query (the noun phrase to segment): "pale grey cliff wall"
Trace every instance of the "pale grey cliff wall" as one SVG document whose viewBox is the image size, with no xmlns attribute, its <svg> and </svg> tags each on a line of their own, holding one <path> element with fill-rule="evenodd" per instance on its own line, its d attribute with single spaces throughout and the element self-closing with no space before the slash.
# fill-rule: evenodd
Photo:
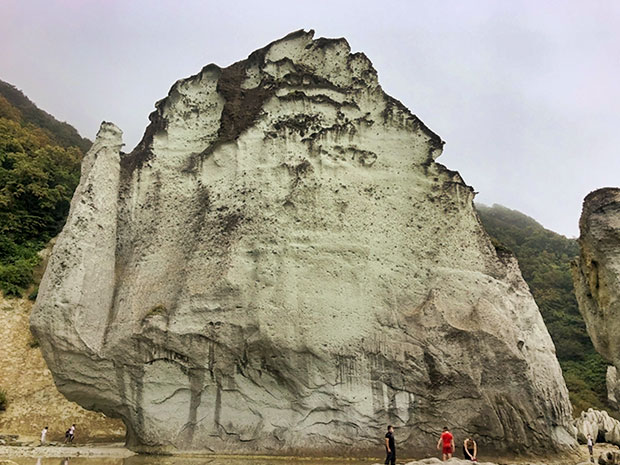
<svg viewBox="0 0 620 465">
<path fill-rule="evenodd" d="M 496 252 L 478 219 L 472 204 L 474 193 L 458 174 L 435 162 L 444 143 L 401 103 L 383 93 L 370 60 L 360 53 L 352 54 L 345 39 L 313 39 L 312 32 L 299 31 L 273 43 L 226 69 L 209 64 L 199 74 L 175 83 L 167 98 L 159 102 L 140 145 L 117 160 L 120 141 L 107 142 L 101 136 L 86 158 L 84 175 L 40 289 L 32 324 L 61 391 L 84 406 L 124 418 L 132 448 L 316 454 L 375 454 L 389 422 L 397 427 L 400 447 L 419 454 L 433 449 L 442 426 L 448 425 L 458 437 L 475 434 L 483 447 L 511 450 L 544 450 L 574 443 L 569 400 L 551 339 L 513 256 Z"/>
<path fill-rule="evenodd" d="M 584 200 L 583 209 L 580 221 L 580 255 L 573 269 L 573 279 L 580 311 L 584 318 L 587 330 L 597 351 L 617 368 L 620 367 L 620 188 L 603 188 L 590 193 Z M 616 402 L 620 397 L 620 386 L 616 379 L 616 370 L 609 370 L 607 378 L 609 401 Z"/>
</svg>

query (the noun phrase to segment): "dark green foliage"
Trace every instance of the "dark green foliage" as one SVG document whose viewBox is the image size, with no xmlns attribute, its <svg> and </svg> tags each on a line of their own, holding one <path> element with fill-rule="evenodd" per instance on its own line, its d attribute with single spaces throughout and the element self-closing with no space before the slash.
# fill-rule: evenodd
<svg viewBox="0 0 620 465">
<path fill-rule="evenodd" d="M 589 353 L 584 359 L 579 361 L 565 360 L 560 362 L 567 386 L 569 390 L 569 395 L 575 411 L 575 415 L 591 407 L 599 409 L 603 409 L 607 408 L 605 378 L 608 363 L 606 363 L 598 353 Z"/>
<path fill-rule="evenodd" d="M 606 401 L 605 375 L 607 364 L 595 350 L 588 335 L 575 298 L 570 267 L 570 263 L 579 253 L 577 241 L 563 236 L 546 229 L 533 219 L 519 212 L 497 205 L 491 207 L 476 205 L 480 217 L 485 228 L 492 238 L 494 243 L 510 250 L 516 255 L 524 278 L 531 290 L 555 345 L 558 358 L 560 362 L 576 414 L 589 407 L 604 408 Z"/>
<path fill-rule="evenodd" d="M 60 231 L 67 216 L 71 197 L 78 182 L 82 152 L 78 147 L 65 147 L 57 141 L 65 138 L 67 130 L 57 134 L 50 131 L 58 129 L 50 121 L 51 116 L 44 114 L 39 118 L 47 127 L 36 127 L 33 123 L 38 109 L 20 93 L 22 108 L 26 108 L 31 116 L 27 119 L 23 117 L 23 113 L 0 94 L 0 289 L 7 295 L 20 295 L 32 283 L 34 267 L 39 263 L 38 251 L 45 247 L 46 243 Z M 0 90 L 8 86 L 0 81 Z"/>
</svg>

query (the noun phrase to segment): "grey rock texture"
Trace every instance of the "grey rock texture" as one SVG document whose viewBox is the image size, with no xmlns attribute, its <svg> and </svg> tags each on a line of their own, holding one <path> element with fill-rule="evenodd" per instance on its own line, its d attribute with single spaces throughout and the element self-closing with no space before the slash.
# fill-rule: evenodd
<svg viewBox="0 0 620 465">
<path fill-rule="evenodd" d="M 567 392 L 551 340 L 514 257 L 493 247 L 473 208 L 474 192 L 459 175 L 436 162 L 444 143 L 401 103 L 384 93 L 369 59 L 351 51 L 345 39 L 313 39 L 313 32 L 299 31 L 271 44 L 225 69 L 209 64 L 197 75 L 178 81 L 157 105 L 141 143 L 130 154 L 120 154 L 120 131 L 106 124 L 84 162 L 84 170 L 68 221 L 59 238 L 40 289 L 31 324 L 61 392 L 82 405 L 123 419 L 128 428 L 128 445 L 137 450 L 194 450 L 299 454 L 377 454 L 387 423 L 396 425 L 400 450 L 432 454 L 441 428 L 447 423 L 458 439 L 475 434 L 481 447 L 511 450 L 546 451 L 575 443 Z"/>
<path fill-rule="evenodd" d="M 620 386 L 618 385 L 617 370 L 615 366 L 607 366 L 606 378 L 607 396 L 610 404 L 613 408 L 618 409 L 618 398 L 616 393 L 619 392 Z"/>
<path fill-rule="evenodd" d="M 580 220 L 580 255 L 573 269 L 573 278 L 577 300 L 589 334 L 597 351 L 618 369 L 620 365 L 620 188 L 603 188 L 590 193 L 584 200 L 582 214 Z M 614 369 L 607 376 L 608 397 L 618 399 L 620 395 Z"/>
<path fill-rule="evenodd" d="M 577 431 L 577 438 L 580 443 L 587 444 L 587 435 L 590 434 L 595 442 L 604 442 L 620 446 L 620 422 L 612 417 L 605 411 L 599 411 L 590 408 L 587 412 L 585 411 L 581 413 L 580 417 L 575 420 L 575 424 Z"/>
</svg>

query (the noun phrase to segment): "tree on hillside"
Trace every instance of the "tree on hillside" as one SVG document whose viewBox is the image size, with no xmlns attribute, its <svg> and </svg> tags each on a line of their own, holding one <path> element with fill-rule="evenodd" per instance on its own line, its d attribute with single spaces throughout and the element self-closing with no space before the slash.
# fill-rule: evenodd
<svg viewBox="0 0 620 465">
<path fill-rule="evenodd" d="M 0 287 L 5 295 L 20 295 L 32 283 L 32 272 L 39 260 L 38 251 L 45 247 L 46 243 L 60 231 L 68 213 L 70 200 L 79 180 L 80 165 L 83 154 L 78 146 L 64 146 L 58 143 L 57 134 L 50 131 L 49 127 L 38 127 L 23 116 L 23 112 L 0 95 Z"/>
<path fill-rule="evenodd" d="M 18 89 L 14 86 L 0 80 L 0 96 L 14 108 L 19 112 L 23 124 L 28 124 L 47 132 L 55 142 L 55 145 L 59 145 L 66 148 L 71 147 L 78 147 L 84 154 L 90 147 L 93 143 L 89 140 L 80 136 L 76 129 L 67 123 L 58 121 L 51 115 L 40 109 L 31 101 Z M 0 117 L 3 116 L 1 110 L 1 103 L 0 106 Z"/>
</svg>

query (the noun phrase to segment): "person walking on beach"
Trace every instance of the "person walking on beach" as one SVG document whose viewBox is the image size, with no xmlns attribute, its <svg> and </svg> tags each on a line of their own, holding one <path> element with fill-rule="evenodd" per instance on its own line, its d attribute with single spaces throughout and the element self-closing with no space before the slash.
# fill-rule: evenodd
<svg viewBox="0 0 620 465">
<path fill-rule="evenodd" d="M 66 431 L 65 436 L 64 444 L 65 443 L 72 443 L 74 439 L 75 431 L 75 424 L 74 424 Z"/>
<path fill-rule="evenodd" d="M 593 453 L 593 440 L 591 435 L 589 434 L 587 434 L 587 445 L 590 457 L 590 461 L 593 462 L 594 462 Z"/>
<path fill-rule="evenodd" d="M 451 458 L 454 451 L 454 439 L 453 435 L 449 431 L 447 427 L 444 427 L 441 435 L 437 444 L 437 449 L 442 451 L 442 456 L 443 462 Z"/>
<path fill-rule="evenodd" d="M 390 465 L 395 465 L 396 459 L 396 455 L 394 433 L 394 429 L 392 425 L 387 426 L 387 432 L 385 436 L 386 457 L 385 461 L 385 465 L 392 464 Z"/>
<path fill-rule="evenodd" d="M 476 441 L 470 438 L 466 438 L 463 444 L 463 448 L 464 458 L 472 461 L 473 462 L 477 462 L 477 445 Z"/>
<path fill-rule="evenodd" d="M 48 426 L 45 426 L 43 430 L 41 432 L 40 445 L 43 446 L 46 444 L 46 436 L 48 432 Z"/>
</svg>

